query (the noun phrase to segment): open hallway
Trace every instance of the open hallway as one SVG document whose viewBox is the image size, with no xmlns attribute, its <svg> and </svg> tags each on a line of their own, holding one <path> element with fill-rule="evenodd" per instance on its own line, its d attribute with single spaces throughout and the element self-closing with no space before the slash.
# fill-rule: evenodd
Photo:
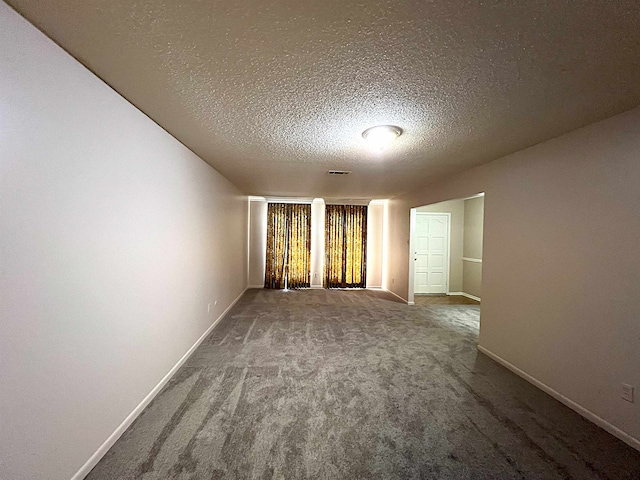
<svg viewBox="0 0 640 480">
<path fill-rule="evenodd" d="M 275 478 L 360 479 L 459 478 L 542 479 L 634 479 L 640 477 L 640 454 L 477 351 L 479 305 L 448 305 L 408 306 L 397 302 L 386 292 L 309 290 L 292 291 L 248 290 L 175 376 L 87 477 L 91 479 L 262 479 Z"/>
</svg>

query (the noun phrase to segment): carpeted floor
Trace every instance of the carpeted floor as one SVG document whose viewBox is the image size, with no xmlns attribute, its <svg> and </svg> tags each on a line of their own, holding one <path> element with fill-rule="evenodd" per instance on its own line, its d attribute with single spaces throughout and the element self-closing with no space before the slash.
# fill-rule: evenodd
<svg viewBox="0 0 640 480">
<path fill-rule="evenodd" d="M 89 475 L 89 480 L 140 479 L 430 479 L 640 479 L 640 454 L 481 354 L 476 351 L 480 307 L 467 305 L 405 306 L 383 292 L 309 290 L 290 292 L 250 289 Z"/>
</svg>

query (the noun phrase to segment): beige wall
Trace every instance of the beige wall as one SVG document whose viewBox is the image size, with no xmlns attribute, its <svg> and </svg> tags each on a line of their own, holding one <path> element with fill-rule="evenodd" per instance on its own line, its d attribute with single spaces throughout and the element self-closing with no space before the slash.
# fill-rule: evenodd
<svg viewBox="0 0 640 480">
<path fill-rule="evenodd" d="M 69 480 L 246 287 L 247 201 L 230 183 L 0 1 L 0 245 L 0 479 Z M 209 314 L 206 305 L 217 301 Z"/>
<path fill-rule="evenodd" d="M 463 292 L 479 299 L 482 297 L 482 264 L 468 261 L 463 261 Z"/>
<path fill-rule="evenodd" d="M 482 263 L 472 261 L 475 260 L 482 260 L 483 238 L 484 197 L 479 197 L 470 199 L 464 201 L 464 234 L 463 265 L 463 292 L 479 298 L 481 298 L 482 268 Z"/>
<path fill-rule="evenodd" d="M 393 201 L 390 206 L 389 281 L 389 288 L 401 297 L 407 298 L 409 213 L 411 207 L 485 192 L 482 298 L 480 345 L 636 439 L 640 438 L 640 402 L 628 403 L 620 399 L 620 383 L 640 386 L 640 303 L 635 301 L 640 283 L 640 255 L 637 247 L 640 236 L 640 108 L 630 111 L 476 168 Z"/>
<path fill-rule="evenodd" d="M 409 278 L 408 274 L 409 260 L 410 234 L 410 208 L 427 203 L 423 202 L 410 206 L 404 198 L 395 198 L 388 201 L 387 224 L 388 225 L 387 232 L 388 242 L 386 278 L 383 278 L 383 284 L 385 288 L 394 293 L 406 301 L 408 301 Z"/>
<path fill-rule="evenodd" d="M 470 199 L 464 200 L 464 241 L 463 256 L 469 258 L 482 259 L 483 239 L 484 198 L 483 196 Z"/>
<path fill-rule="evenodd" d="M 449 279 L 449 292 L 461 292 L 463 288 L 463 265 L 462 261 L 463 251 L 464 229 L 465 213 L 463 200 L 453 200 L 435 204 L 417 207 L 415 212 L 426 212 L 451 213 L 450 238 L 450 256 Z"/>
</svg>

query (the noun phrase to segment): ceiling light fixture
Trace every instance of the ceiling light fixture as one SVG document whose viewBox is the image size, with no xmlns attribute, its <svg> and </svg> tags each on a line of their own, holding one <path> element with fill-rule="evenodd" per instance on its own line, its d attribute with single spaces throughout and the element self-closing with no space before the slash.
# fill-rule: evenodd
<svg viewBox="0 0 640 480">
<path fill-rule="evenodd" d="M 401 135 L 403 131 L 400 127 L 391 125 L 379 125 L 381 126 L 376 126 L 366 129 L 362 134 L 363 138 L 373 146 L 378 149 L 382 149 L 388 145 Z"/>
</svg>

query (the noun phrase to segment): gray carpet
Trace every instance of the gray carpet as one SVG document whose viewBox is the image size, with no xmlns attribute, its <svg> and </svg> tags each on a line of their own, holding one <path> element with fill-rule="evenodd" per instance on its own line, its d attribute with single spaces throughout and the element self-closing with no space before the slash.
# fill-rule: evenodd
<svg viewBox="0 0 640 480">
<path fill-rule="evenodd" d="M 479 306 L 405 306 L 383 292 L 309 290 L 288 292 L 250 289 L 88 476 L 89 480 L 110 479 L 516 479 L 640 479 L 640 454 L 481 354 L 476 351 Z"/>
</svg>

